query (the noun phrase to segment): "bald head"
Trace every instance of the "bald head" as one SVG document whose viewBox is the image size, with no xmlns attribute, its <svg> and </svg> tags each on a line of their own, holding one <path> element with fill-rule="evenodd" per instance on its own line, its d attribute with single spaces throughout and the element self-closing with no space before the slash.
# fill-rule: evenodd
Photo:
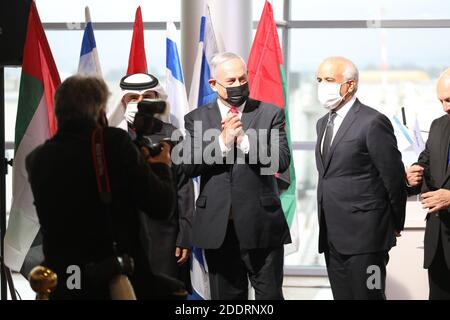
<svg viewBox="0 0 450 320">
<path fill-rule="evenodd" d="M 329 57 L 324 60 L 320 65 L 317 72 L 317 77 L 321 76 L 323 78 L 327 77 L 334 78 L 335 82 L 342 83 L 346 81 L 353 80 L 357 85 L 359 77 L 359 73 L 354 63 L 346 58 L 342 57 Z"/>
<path fill-rule="evenodd" d="M 450 115 L 450 68 L 449 68 L 443 72 L 438 79 L 437 84 L 437 96 L 440 101 L 442 104 L 444 112 L 445 112 Z"/>
</svg>

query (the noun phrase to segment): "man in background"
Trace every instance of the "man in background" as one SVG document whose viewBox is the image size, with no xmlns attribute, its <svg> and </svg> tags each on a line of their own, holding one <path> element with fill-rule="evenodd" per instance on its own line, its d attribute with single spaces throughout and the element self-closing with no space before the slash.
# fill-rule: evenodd
<svg viewBox="0 0 450 320">
<path fill-rule="evenodd" d="M 190 277 L 189 254 L 191 246 L 191 222 L 194 209 L 194 190 L 192 180 L 186 176 L 179 165 L 173 163 L 172 172 L 174 185 L 177 195 L 176 204 L 168 220 L 154 220 L 146 215 L 141 215 L 141 236 L 144 240 L 146 250 L 147 250 L 153 272 L 157 274 L 164 274 L 182 281 L 187 289 L 191 288 Z M 119 108 L 111 116 L 113 126 L 117 126 L 127 131 L 132 139 L 137 138 L 133 122 L 138 109 L 138 103 L 145 100 L 150 101 L 161 100 L 166 102 L 166 110 L 161 114 L 155 114 L 152 120 L 152 126 L 148 136 L 153 142 L 157 142 L 166 137 L 171 137 L 177 129 L 168 122 L 170 111 L 167 102 L 167 95 L 156 77 L 150 74 L 138 73 L 123 77 L 120 84 L 123 93 Z"/>
<path fill-rule="evenodd" d="M 429 300 L 450 299 L 450 181 L 449 177 L 450 153 L 449 147 L 450 143 L 450 68 L 442 73 L 437 82 L 437 96 L 446 114 L 432 122 L 429 135 L 425 149 L 420 155 L 417 163 L 407 169 L 407 178 L 410 194 L 417 194 L 422 191 L 421 198 L 423 208 L 428 210 L 426 218 L 426 226 L 424 244 L 424 268 L 428 269 L 429 287 Z"/>
</svg>

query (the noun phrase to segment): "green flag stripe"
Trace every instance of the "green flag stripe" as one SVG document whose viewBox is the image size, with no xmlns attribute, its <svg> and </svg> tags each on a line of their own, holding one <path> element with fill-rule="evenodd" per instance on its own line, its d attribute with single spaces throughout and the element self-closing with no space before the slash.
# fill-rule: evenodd
<svg viewBox="0 0 450 320">
<path fill-rule="evenodd" d="M 296 180 L 294 163 L 293 158 L 290 131 L 289 111 L 288 107 L 287 90 L 286 80 L 283 67 L 280 64 L 280 74 L 282 83 L 285 105 L 284 107 L 285 109 L 286 129 L 288 144 L 291 151 L 291 160 L 289 168 L 290 184 L 287 190 L 284 191 L 281 196 L 282 207 L 289 227 L 291 227 L 293 219 L 295 215 L 296 209 Z"/>
<path fill-rule="evenodd" d="M 28 127 L 35 113 L 44 94 L 44 90 L 42 82 L 37 79 L 22 72 L 20 85 L 18 107 L 16 119 L 15 134 L 15 150 L 16 152 Z"/>
</svg>

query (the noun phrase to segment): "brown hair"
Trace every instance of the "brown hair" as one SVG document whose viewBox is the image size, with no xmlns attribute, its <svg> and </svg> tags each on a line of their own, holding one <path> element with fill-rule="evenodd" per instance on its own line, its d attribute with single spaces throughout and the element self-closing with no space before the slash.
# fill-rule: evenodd
<svg viewBox="0 0 450 320">
<path fill-rule="evenodd" d="M 55 95 L 55 113 L 59 128 L 66 122 L 75 119 L 96 122 L 101 110 L 106 107 L 106 104 L 109 94 L 108 88 L 104 80 L 96 77 L 88 77 L 76 75 L 68 78 L 57 88 Z"/>
</svg>

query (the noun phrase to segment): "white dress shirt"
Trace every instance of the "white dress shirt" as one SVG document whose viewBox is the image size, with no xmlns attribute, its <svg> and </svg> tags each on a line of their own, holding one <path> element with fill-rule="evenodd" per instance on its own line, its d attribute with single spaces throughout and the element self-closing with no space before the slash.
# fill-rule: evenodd
<svg viewBox="0 0 450 320">
<path fill-rule="evenodd" d="M 330 144 L 330 149 L 331 147 L 334 139 L 344 119 L 348 112 L 355 102 L 356 100 L 356 96 L 354 96 L 337 111 L 336 112 L 336 116 L 334 120 L 333 135 Z M 321 151 L 323 151 L 323 146 L 326 129 L 322 137 L 321 146 Z"/>
<path fill-rule="evenodd" d="M 239 148 L 244 154 L 248 154 L 250 146 L 248 136 L 245 134 L 242 140 L 238 140 L 237 144 L 237 148 Z M 218 98 L 217 101 L 219 108 L 222 120 L 222 121 L 226 119 L 231 108 L 226 105 Z M 223 137 L 219 137 L 219 142 L 222 153 L 223 156 L 227 156 L 226 155 L 232 148 L 226 146 L 222 138 Z M 238 115 L 239 119 L 241 119 L 243 111 L 245 107 L 246 102 L 244 102 L 244 103 L 237 107 L 236 108 L 238 111 Z"/>
</svg>

